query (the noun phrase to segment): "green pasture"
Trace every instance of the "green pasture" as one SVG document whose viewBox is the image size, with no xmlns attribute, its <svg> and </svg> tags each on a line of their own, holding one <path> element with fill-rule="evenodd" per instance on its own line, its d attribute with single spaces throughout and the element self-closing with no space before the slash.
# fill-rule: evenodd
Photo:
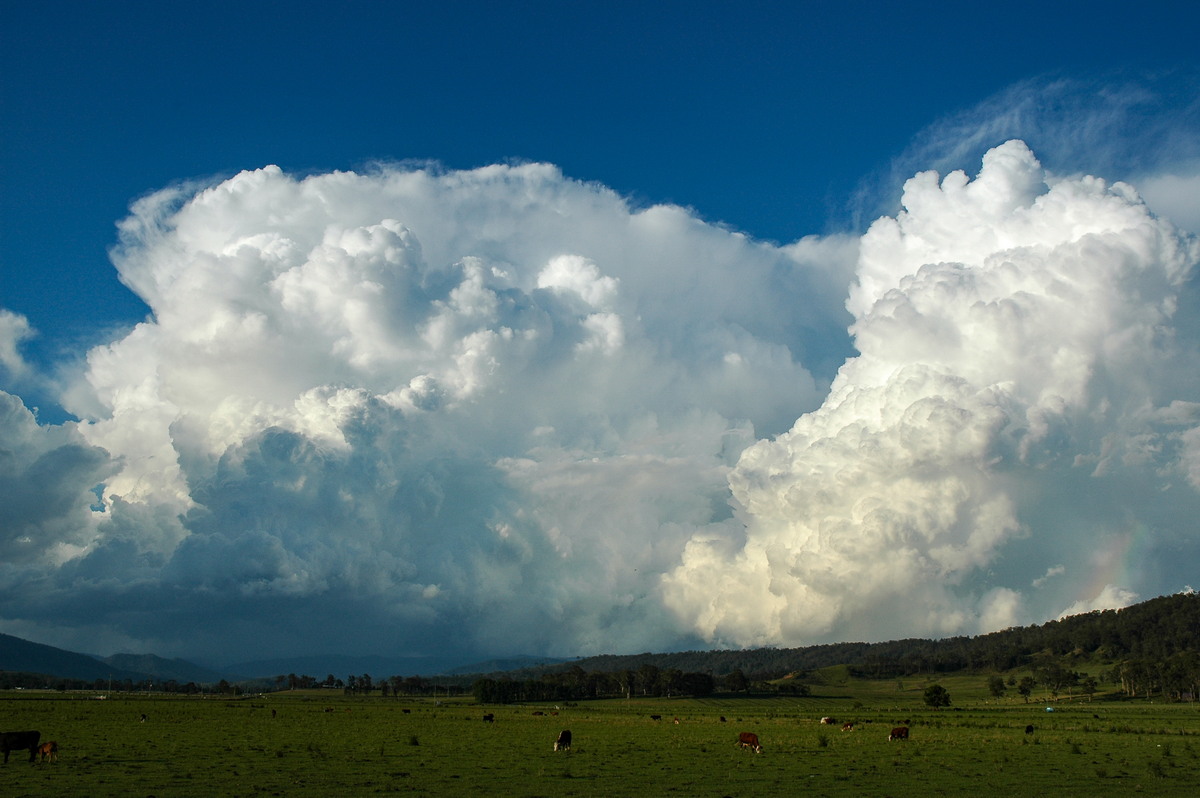
<svg viewBox="0 0 1200 798">
<path fill-rule="evenodd" d="M 26 752 L 14 752 L 0 771 L 1 796 L 159 796 L 333 796 L 394 794 L 449 796 L 474 793 L 505 796 L 633 796 L 668 793 L 686 796 L 905 796 L 920 795 L 1059 796 L 1200 795 L 1200 711 L 1194 705 L 1108 700 L 1058 701 L 1049 714 L 1045 698 L 1026 704 L 1018 697 L 990 698 L 978 679 L 943 680 L 955 703 L 950 709 L 929 710 L 920 703 L 925 680 L 839 684 L 834 671 L 812 697 L 613 700 L 561 705 L 478 706 L 472 702 L 291 693 L 241 698 L 130 697 L 23 691 L 0 693 L 0 731 L 35 729 L 61 745 L 59 762 L 28 765 Z M 739 731 L 756 732 L 766 750 L 760 755 L 734 745 Z M 555 754 L 552 743 L 561 729 L 573 731 L 573 749 Z M 911 739 L 889 743 L 888 731 L 902 721 L 910 721 Z M 838 727 L 820 725 L 824 715 L 837 717 Z M 856 723 L 855 731 L 840 731 L 844 720 Z M 494 713 L 495 723 L 482 722 L 483 713 Z"/>
</svg>

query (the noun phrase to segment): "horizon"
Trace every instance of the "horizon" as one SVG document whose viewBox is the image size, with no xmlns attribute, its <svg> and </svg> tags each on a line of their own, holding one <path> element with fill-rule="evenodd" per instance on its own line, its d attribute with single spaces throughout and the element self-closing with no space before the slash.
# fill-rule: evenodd
<svg viewBox="0 0 1200 798">
<path fill-rule="evenodd" d="M 1200 11 L 1163 2 L 1116 14 L 1116 3 L 891 9 L 872 4 L 624 4 L 283 5 L 200 3 L 181 10 L 136 2 L 5 7 L 0 169 L 0 632 L 64 649 L 228 662 L 276 659 L 314 648 L 360 656 L 484 659 L 709 650 L 976 635 L 1192 589 L 1200 511 L 1200 65 L 1185 21 Z"/>
</svg>

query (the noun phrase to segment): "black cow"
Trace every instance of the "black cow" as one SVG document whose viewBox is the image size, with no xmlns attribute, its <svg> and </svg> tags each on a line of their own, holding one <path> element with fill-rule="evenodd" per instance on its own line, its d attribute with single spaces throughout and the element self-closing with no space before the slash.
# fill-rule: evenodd
<svg viewBox="0 0 1200 798">
<path fill-rule="evenodd" d="M 5 765 L 8 763 L 10 751 L 27 749 L 29 753 L 29 761 L 33 763 L 37 755 L 40 739 L 40 731 L 23 731 L 19 732 L 0 732 L 0 748 L 3 752 Z"/>
<path fill-rule="evenodd" d="M 558 736 L 554 745 L 554 751 L 562 751 L 569 750 L 571 746 L 571 740 L 572 736 L 570 730 L 562 730 Z"/>
<path fill-rule="evenodd" d="M 1033 734 L 1036 728 L 1032 725 L 1027 725 L 1025 729 L 1025 733 L 1028 734 Z"/>
<path fill-rule="evenodd" d="M 494 713 L 483 714 L 483 721 L 490 723 L 494 722 Z"/>
</svg>

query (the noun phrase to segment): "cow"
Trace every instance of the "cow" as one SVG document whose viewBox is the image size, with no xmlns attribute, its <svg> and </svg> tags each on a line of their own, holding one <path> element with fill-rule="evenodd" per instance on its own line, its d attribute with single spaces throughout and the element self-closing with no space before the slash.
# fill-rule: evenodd
<svg viewBox="0 0 1200 798">
<path fill-rule="evenodd" d="M 750 732 L 741 732 L 739 736 L 737 744 L 740 748 L 749 748 L 758 753 L 762 753 L 762 748 L 757 734 Z"/>
<path fill-rule="evenodd" d="M 720 716 L 719 721 L 719 722 L 723 723 L 727 722 L 725 716 Z"/>
<path fill-rule="evenodd" d="M 660 721 L 662 716 L 658 714 L 653 714 L 649 716 L 651 720 L 658 721 Z"/>
<path fill-rule="evenodd" d="M 29 753 L 29 762 L 33 763 L 36 757 L 40 739 L 40 731 L 22 731 L 18 732 L 0 732 L 0 748 L 4 755 L 4 764 L 8 763 L 10 751 L 27 749 Z"/>
<path fill-rule="evenodd" d="M 545 713 L 542 711 L 535 711 L 531 712 L 532 716 L 544 716 Z"/>
<path fill-rule="evenodd" d="M 483 714 L 482 720 L 485 722 L 490 723 L 494 722 L 494 713 Z"/>
<path fill-rule="evenodd" d="M 846 731 L 852 731 L 854 727 L 854 722 L 848 722 L 843 724 L 841 731 L 845 732 Z"/>
<path fill-rule="evenodd" d="M 56 741 L 50 741 L 42 744 L 38 747 L 38 754 L 41 761 L 58 761 L 58 745 Z"/>
<path fill-rule="evenodd" d="M 822 717 L 820 720 L 820 724 L 825 725 L 833 725 L 837 723 L 836 719 L 832 717 Z"/>
<path fill-rule="evenodd" d="M 892 728 L 888 738 L 889 741 L 896 740 L 907 740 L 909 737 L 909 728 L 904 726 Z"/>
<path fill-rule="evenodd" d="M 554 744 L 554 752 L 570 750 L 571 746 L 571 740 L 572 736 L 570 730 L 562 730 L 559 734 Z"/>
<path fill-rule="evenodd" d="M 1025 733 L 1028 734 L 1033 734 L 1036 728 L 1032 725 L 1027 725 L 1025 729 Z"/>
</svg>

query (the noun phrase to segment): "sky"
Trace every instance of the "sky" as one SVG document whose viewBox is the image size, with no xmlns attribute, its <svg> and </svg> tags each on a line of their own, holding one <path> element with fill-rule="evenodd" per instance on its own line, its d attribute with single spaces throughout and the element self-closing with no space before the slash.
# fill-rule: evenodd
<svg viewBox="0 0 1200 798">
<path fill-rule="evenodd" d="M 1181 3 L 624 3 L 2 3 L 0 33 L 0 631 L 79 651 L 153 653 L 215 663 L 318 654 L 433 656 L 463 662 L 515 654 L 559 656 L 971 635 L 1188 590 L 1199 581 L 1200 518 L 1200 61 L 1193 46 L 1200 10 Z"/>
</svg>

